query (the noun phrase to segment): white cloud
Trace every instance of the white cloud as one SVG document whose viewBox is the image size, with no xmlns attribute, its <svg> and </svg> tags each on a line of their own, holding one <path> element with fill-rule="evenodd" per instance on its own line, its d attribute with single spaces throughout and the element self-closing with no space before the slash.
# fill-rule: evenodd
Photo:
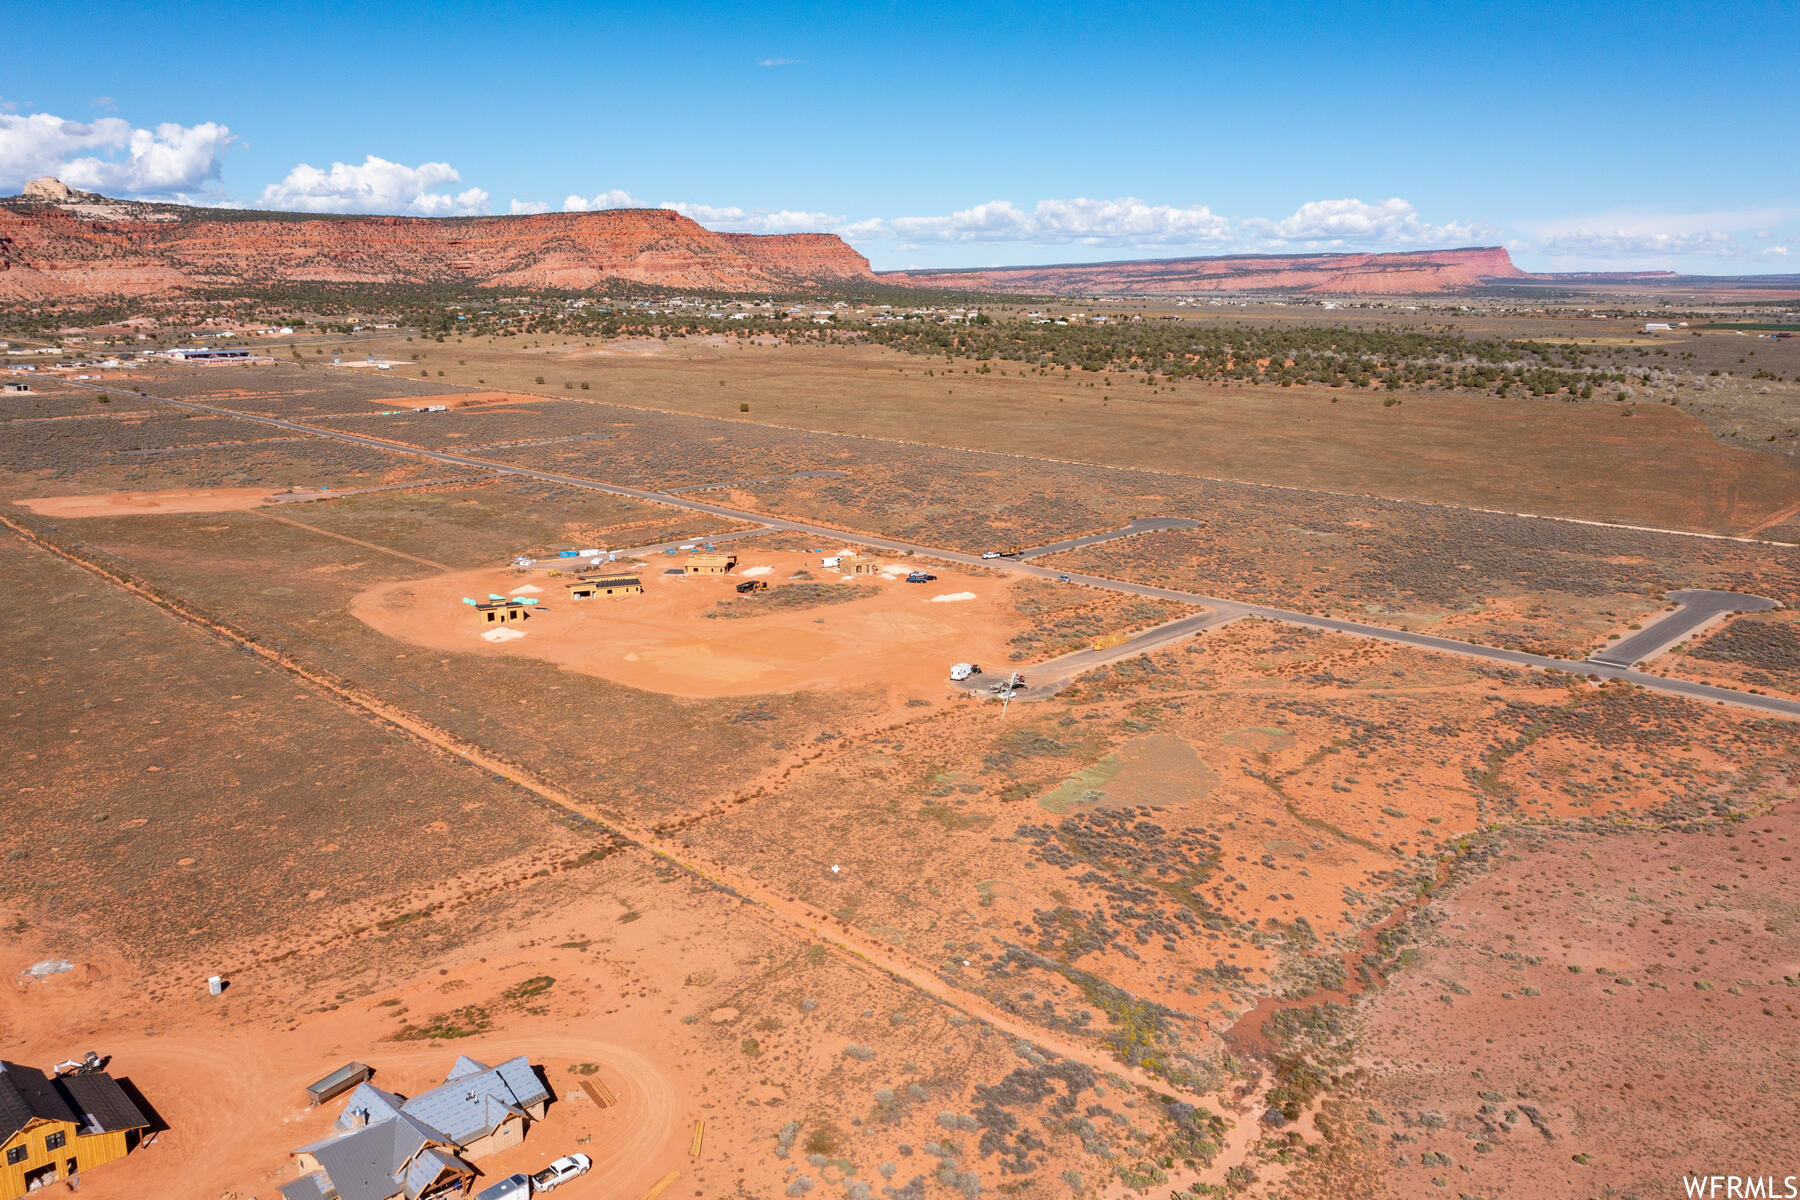
<svg viewBox="0 0 1800 1200">
<path fill-rule="evenodd" d="M 886 235 L 887 231 L 886 223 L 879 217 L 856 221 L 848 221 L 836 226 L 833 231 L 846 240 L 853 243 L 878 239 Z"/>
<path fill-rule="evenodd" d="M 0 112 L 0 188 L 12 192 L 33 178 L 55 175 L 74 188 L 122 196 L 183 197 L 218 181 L 223 155 L 235 140 L 227 126 L 210 121 L 188 127 L 167 121 L 152 129 L 138 128 L 118 117 L 104 117 L 91 122 L 69 121 L 45 112 L 24 116 Z"/>
<path fill-rule="evenodd" d="M 590 199 L 573 194 L 566 197 L 562 207 L 564 212 L 574 212 L 597 211 L 609 209 L 649 207 L 623 189 L 611 189 L 597 194 Z"/>
<path fill-rule="evenodd" d="M 745 209 L 737 206 L 717 206 L 679 202 L 664 202 L 660 207 L 677 212 L 711 229 L 731 232 L 766 233 L 818 232 L 844 219 L 827 213 L 790 210 Z"/>
<path fill-rule="evenodd" d="M 436 190 L 461 181 L 459 173 L 447 162 L 429 162 L 413 167 L 369 155 L 361 166 L 336 162 L 326 171 L 305 163 L 297 164 L 281 182 L 264 187 L 261 197 L 263 207 L 291 211 L 361 213 L 396 213 L 427 216 L 474 215 L 489 212 L 489 194 L 478 187 L 454 193 Z"/>
<path fill-rule="evenodd" d="M 677 201 L 663 203 L 660 207 L 677 212 L 712 230 L 737 233 L 776 234 L 807 232 L 835 233 L 849 241 L 868 240 L 884 236 L 887 224 L 878 218 L 853 221 L 840 214 L 788 209 L 748 209 L 737 206 L 717 206 Z"/>
<path fill-rule="evenodd" d="M 1785 225 L 1800 217 L 1800 208 L 1766 208 L 1688 213 L 1668 213 L 1624 211 L 1521 223 L 1525 237 L 1515 244 L 1523 251 L 1540 253 L 1559 261 L 1575 259 L 1669 260 L 1695 256 L 1719 260 L 1755 257 L 1756 248 L 1752 243 L 1770 237 L 1770 227 Z"/>
<path fill-rule="evenodd" d="M 1354 197 L 1303 203 L 1292 215 L 1279 221 L 1253 217 L 1242 222 L 1244 234 L 1264 239 L 1264 245 L 1283 246 L 1293 243 L 1316 247 L 1458 246 L 1491 239 L 1495 232 L 1477 223 L 1455 222 L 1440 225 L 1421 221 L 1414 206 L 1398 197 L 1367 204 Z"/>
<path fill-rule="evenodd" d="M 510 201 L 509 208 L 510 215 L 534 215 L 550 212 L 551 206 L 545 202 L 520 200 L 515 198 Z"/>
<path fill-rule="evenodd" d="M 1725 231 L 1663 231 L 1581 227 L 1543 237 L 1534 245 L 1537 250 L 1556 256 L 1578 255 L 1615 258 L 1651 255 L 1717 254 L 1731 247 L 1732 235 Z"/>
<path fill-rule="evenodd" d="M 988 202 L 941 217 L 895 217 L 890 224 L 897 234 L 912 241 L 1068 243 L 1164 246 L 1214 245 L 1229 240 L 1233 223 L 1202 205 L 1183 207 L 1148 203 L 1128 197 L 1108 200 L 1081 198 L 1044 200 L 1028 211 L 1005 199 Z"/>
<path fill-rule="evenodd" d="M 764 68 L 775 68 L 798 64 L 804 61 L 793 58 L 772 58 L 758 60 L 757 66 Z"/>
</svg>

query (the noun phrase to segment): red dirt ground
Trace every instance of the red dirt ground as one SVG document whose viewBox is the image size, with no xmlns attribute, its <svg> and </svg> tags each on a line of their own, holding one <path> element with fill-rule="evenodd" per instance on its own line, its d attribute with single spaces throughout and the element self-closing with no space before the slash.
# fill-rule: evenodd
<svg viewBox="0 0 1800 1200">
<path fill-rule="evenodd" d="M 177 489 L 153 492 L 124 492 L 95 495 L 71 495 L 16 500 L 18 504 L 39 515 L 63 518 L 99 517 L 158 514 L 202 513 L 245 510 L 259 507 L 267 502 L 271 493 L 268 488 L 220 488 L 216 489 Z"/>
<path fill-rule="evenodd" d="M 350 610 L 371 627 L 396 639 L 437 649 L 529 657 L 650 691 L 689 697 L 749 695 L 831 687 L 884 685 L 911 695 L 942 695 L 949 666 L 958 660 L 1004 662 L 1007 640 L 1017 629 L 1009 579 L 943 575 L 935 584 L 911 585 L 892 577 L 849 579 L 819 565 L 819 556 L 796 552 L 745 550 L 733 575 L 687 578 L 662 574 L 681 559 L 661 556 L 635 572 L 646 586 L 644 594 L 569 600 L 561 587 L 572 578 L 491 568 L 381 585 L 355 598 Z M 858 591 L 856 601 L 738 619 L 712 619 L 701 615 L 727 599 L 748 608 L 777 593 L 801 567 L 810 571 L 817 582 Z M 509 627 L 525 636 L 495 644 L 482 639 L 490 630 L 461 599 L 512 593 L 523 585 L 538 587 L 543 612 Z M 771 592 L 737 599 L 734 590 L 748 568 L 770 567 Z M 971 592 L 974 599 L 937 602 L 932 599 Z"/>
</svg>

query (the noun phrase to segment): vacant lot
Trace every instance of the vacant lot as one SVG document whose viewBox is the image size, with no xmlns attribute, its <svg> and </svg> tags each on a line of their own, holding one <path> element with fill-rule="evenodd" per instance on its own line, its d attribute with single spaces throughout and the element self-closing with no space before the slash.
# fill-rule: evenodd
<svg viewBox="0 0 1800 1200">
<path fill-rule="evenodd" d="M 1104 1077 L 1118 1061 L 1197 1095 L 1269 1082 L 1241 1103 L 1311 1112 L 1321 1079 L 1296 1072 L 1295 1028 L 1342 1032 L 1311 1000 L 1366 994 L 1375 1046 L 1383 1003 L 1426 1002 L 1454 1017 L 1482 971 L 1558 970 L 1623 994 L 1611 961 L 1558 960 L 1566 920 L 1608 922 L 1646 902 L 1682 962 L 1723 954 L 1740 879 L 1651 885 L 1601 903 L 1638 839 L 1758 830 L 1793 787 L 1796 727 L 1646 693 L 1249 620 L 1090 674 L 1051 701 L 1002 705 L 961 695 L 943 676 L 958 658 L 1002 669 L 1181 615 L 1178 606 L 976 568 L 935 567 L 932 584 L 834 576 L 819 560 L 839 547 L 788 534 L 735 540 L 736 575 L 680 579 L 660 554 L 639 565 L 646 595 L 569 601 L 563 576 L 511 568 L 515 554 L 644 544 L 725 524 L 573 487 L 506 478 L 442 479 L 446 465 L 319 440 L 255 445 L 266 426 L 162 413 L 69 421 L 110 431 L 13 443 L 4 499 L 260 486 L 278 461 L 297 486 L 344 480 L 408 486 L 327 500 L 180 511 L 111 500 L 7 515 L 292 660 L 487 756 L 504 775 L 464 766 L 20 540 L 0 557 L 17 733 L 5 750 L 19 830 L 5 906 L 25 965 L 61 954 L 80 968 L 14 1000 L 35 1055 L 105 1020 L 193 1131 L 251 1104 L 264 1174 L 206 1166 L 208 1193 L 269 1191 L 292 1129 L 268 1099 L 353 1054 L 411 1085 L 464 1049 L 540 1054 L 565 1086 L 585 1065 L 637 1091 L 602 1115 L 566 1085 L 557 1151 L 590 1134 L 633 1199 L 678 1169 L 670 1194 L 1085 1197 L 1195 1181 L 1227 1131 L 1204 1114 Z M 168 373 L 164 382 L 215 402 L 651 487 L 728 483 L 706 499 L 964 550 L 1034 544 L 1163 514 L 1202 522 L 1066 554 L 1051 565 L 1574 654 L 1660 608 L 1671 586 L 1729 586 L 1800 601 L 1800 571 L 1770 547 L 847 436 L 563 398 L 381 416 L 458 383 L 432 345 L 419 382 L 310 367 Z M 1459 1115 L 1450 1096 L 1360 1094 L 1340 1078 L 1333 1094 L 1384 1114 L 1377 1155 L 1407 1188 L 1490 1153 L 1423 1137 L 1531 1121 L 1513 1101 Z M 1476 866 L 1527 910 L 1536 964 L 1462 945 L 1492 908 L 1409 924 L 1447 963 L 1368 994 L 1403 943 L 1376 932 Z M 1720 671 L 1785 671 L 1785 614 L 1734 622 L 1680 661 Z M 1272 1175 L 1373 1143 L 1333 1138 L 1331 1110 L 1269 1134 L 1251 1165 Z M 1485 861 L 1486 837 L 1518 827 L 1579 834 L 1590 859 Z M 503 780 L 539 780 L 576 810 L 654 828 L 687 875 Z M 520 639 L 490 642 L 462 599 L 495 593 L 544 601 Z M 1436 1043 L 1461 1061 L 1487 1036 L 1529 1040 L 1529 1014 L 1481 1008 Z M 1571 996 L 1554 1040 L 1574 1048 L 1607 1035 L 1608 994 Z M 219 1095 L 169 1083 L 202 1047 L 256 1083 Z M 197 1021 L 195 981 L 223 965 L 234 989 Z M 1005 1036 L 898 980 L 950 988 Z M 876 962 L 891 951 L 897 980 L 813 941 L 827 932 Z M 1764 978 L 1740 963 L 1707 996 Z M 1639 428 L 1612 406 L 1555 407 Z M 701 1159 L 685 1159 L 694 1119 L 709 1122 Z M 1552 1101 L 1524 1098 L 1562 1136 Z M 912 388 L 920 361 L 888 366 Z M 845 473 L 755 483 L 803 469 Z"/>
<path fill-rule="evenodd" d="M 1800 831 L 1791 807 L 1732 826 L 1600 836 L 1531 832 L 1501 839 L 1486 869 L 1429 906 L 1404 952 L 1405 965 L 1348 1025 L 1358 1081 L 1331 1121 L 1338 1137 L 1367 1147 L 1360 1181 L 1327 1179 L 1338 1193 L 1414 1197 L 1445 1187 L 1471 1194 L 1546 1197 L 1593 1194 L 1610 1185 L 1623 1195 L 1677 1196 L 1680 1174 L 1788 1175 L 1800 1128 L 1793 1106 L 1781 1102 L 1794 1064 L 1786 1053 L 1800 1035 L 1792 969 L 1800 895 L 1788 862 Z"/>
<path fill-rule="evenodd" d="M 835 741 L 829 753 L 791 772 L 782 787 L 682 829 L 695 845 L 930 963 L 938 973 L 1037 1021 L 1185 1077 L 1214 1081 L 1220 1068 L 1205 1025 L 1230 1023 L 1265 997 L 1341 986 L 1363 933 L 1413 896 L 1460 840 L 1486 825 L 1548 820 L 1606 827 L 1623 819 L 1675 820 L 1757 810 L 1796 739 L 1784 725 L 1744 722 L 1680 702 L 1433 659 L 1393 649 L 1250 621 L 1207 634 L 1189 648 L 1122 663 L 1048 702 L 1011 707 L 961 700 L 924 709 L 903 727 Z"/>
<path fill-rule="evenodd" d="M 574 856 L 585 843 L 514 789 L 341 710 L 324 696 L 8 534 L 0 540 L 0 574 L 9 598 L 0 642 L 15 695 L 4 752 L 13 829 L 3 900 L 52 921 L 107 934 L 139 958 L 182 956 L 208 945 L 252 939 L 358 905 L 373 916 L 385 898 L 475 866 L 532 854 Z"/>
<path fill-rule="evenodd" d="M 1793 611 L 1741 615 L 1654 661 L 1651 669 L 1661 674 L 1786 695 L 1800 694 L 1800 620 Z"/>
<path fill-rule="evenodd" d="M 472 386 L 476 377 L 518 391 L 568 395 L 563 382 L 589 381 L 588 398 L 716 416 L 734 416 L 747 403 L 749 420 L 806 429 L 1344 492 L 1724 532 L 1744 532 L 1792 506 L 1800 470 L 1771 456 L 1720 446 L 1702 422 L 1667 403 L 1619 404 L 1183 382 L 1149 386 L 1127 373 L 1057 372 L 1047 376 L 1008 362 L 989 371 L 869 348 L 765 346 L 678 341 L 661 354 L 624 354 L 604 348 L 531 349 L 505 338 L 431 348 L 453 364 L 448 379 Z"/>
</svg>

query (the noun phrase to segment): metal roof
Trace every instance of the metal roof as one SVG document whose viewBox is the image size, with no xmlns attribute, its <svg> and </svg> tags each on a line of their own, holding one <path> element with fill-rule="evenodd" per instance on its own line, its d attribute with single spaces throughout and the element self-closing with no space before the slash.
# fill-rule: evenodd
<svg viewBox="0 0 1800 1200">
<path fill-rule="evenodd" d="M 342 1200 L 391 1200 L 401 1188 L 400 1177 L 408 1165 L 432 1143 L 443 1141 L 441 1134 L 403 1115 L 304 1148 L 315 1158 Z"/>
<path fill-rule="evenodd" d="M 402 1109 L 403 1101 L 396 1095 L 364 1081 L 351 1091 L 345 1107 L 335 1122 L 337 1129 L 348 1131 L 396 1116 Z"/>
<path fill-rule="evenodd" d="M 455 1076 L 440 1086 L 407 1100 L 403 1112 L 443 1131 L 451 1143 L 461 1145 L 492 1132 L 511 1115 L 524 1115 L 523 1108 L 548 1096 L 523 1055 L 497 1068 L 488 1068 L 469 1060 L 470 1065 L 481 1066 L 479 1072 Z"/>
<path fill-rule="evenodd" d="M 325 1172 L 318 1171 L 280 1186 L 278 1190 L 285 1200 L 327 1200 L 336 1195 Z"/>
<path fill-rule="evenodd" d="M 351 1092 L 336 1126 L 351 1130 L 302 1148 L 301 1152 L 311 1154 L 342 1200 L 388 1200 L 400 1193 L 413 1200 L 447 1171 L 474 1171 L 457 1153 L 459 1148 L 491 1133 L 511 1116 L 528 1116 L 527 1108 L 549 1100 L 549 1092 L 524 1055 L 492 1067 L 470 1057 L 459 1056 L 443 1084 L 405 1101 L 364 1081 Z M 316 1200 L 307 1180 L 288 1185 L 300 1189 L 287 1200 Z"/>
<path fill-rule="evenodd" d="M 474 1168 L 458 1156 L 435 1149 L 428 1148 L 418 1155 L 407 1167 L 401 1180 L 407 1200 L 414 1200 L 447 1172 L 457 1174 L 474 1174 Z"/>
</svg>

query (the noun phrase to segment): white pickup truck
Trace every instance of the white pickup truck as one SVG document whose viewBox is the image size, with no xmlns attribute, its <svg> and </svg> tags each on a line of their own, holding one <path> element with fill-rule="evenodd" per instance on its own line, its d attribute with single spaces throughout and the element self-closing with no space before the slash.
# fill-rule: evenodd
<svg viewBox="0 0 1800 1200">
<path fill-rule="evenodd" d="M 558 1158 L 547 1167 L 531 1176 L 532 1189 L 534 1193 L 550 1192 L 564 1183 L 586 1173 L 592 1167 L 592 1161 L 587 1155 L 578 1153 Z"/>
</svg>

